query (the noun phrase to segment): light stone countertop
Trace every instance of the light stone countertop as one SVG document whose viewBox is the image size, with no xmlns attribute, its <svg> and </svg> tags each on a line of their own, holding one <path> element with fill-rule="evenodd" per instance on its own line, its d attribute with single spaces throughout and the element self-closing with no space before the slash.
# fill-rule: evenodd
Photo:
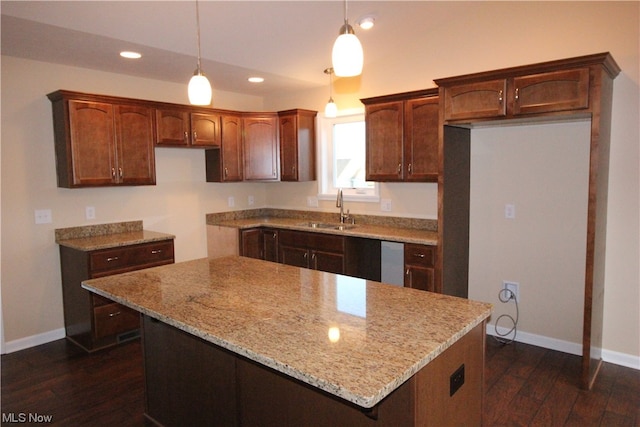
<svg viewBox="0 0 640 427">
<path fill-rule="evenodd" d="M 397 287 L 345 276 L 305 269 L 243 257 L 233 256 L 215 259 L 201 259 L 84 281 L 83 287 L 233 352 L 365 408 L 373 407 L 451 345 L 490 316 L 492 308 L 490 304 L 406 288 Z"/>
<path fill-rule="evenodd" d="M 83 251 L 89 251 L 119 247 L 165 240 L 171 239 L 175 239 L 174 235 L 146 230 L 141 230 L 137 231 L 128 231 L 116 233 L 82 237 L 56 240 L 59 245 Z"/>
<path fill-rule="evenodd" d="M 367 238 L 404 243 L 412 243 L 436 246 L 438 240 L 437 231 L 388 225 L 384 225 L 361 223 L 357 223 L 354 225 L 346 224 L 349 228 L 344 230 L 340 230 L 329 228 L 312 228 L 308 224 L 314 220 L 298 218 L 268 217 L 258 217 L 226 220 L 220 221 L 206 221 L 210 225 L 215 225 L 223 227 L 232 227 L 242 229 L 257 227 L 270 227 L 303 231 Z M 334 221 L 335 226 L 341 225 L 336 221 Z"/>
</svg>

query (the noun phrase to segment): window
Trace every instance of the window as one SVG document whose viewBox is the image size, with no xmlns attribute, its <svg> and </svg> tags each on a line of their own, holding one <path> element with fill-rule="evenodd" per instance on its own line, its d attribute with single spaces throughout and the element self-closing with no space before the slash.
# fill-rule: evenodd
<svg viewBox="0 0 640 427">
<path fill-rule="evenodd" d="M 335 198 L 339 188 L 343 189 L 344 199 L 349 200 L 379 202 L 379 193 L 377 183 L 365 181 L 365 124 L 363 110 L 358 110 L 344 113 L 336 118 L 319 117 L 319 155 L 320 163 L 319 198 L 324 199 Z"/>
</svg>

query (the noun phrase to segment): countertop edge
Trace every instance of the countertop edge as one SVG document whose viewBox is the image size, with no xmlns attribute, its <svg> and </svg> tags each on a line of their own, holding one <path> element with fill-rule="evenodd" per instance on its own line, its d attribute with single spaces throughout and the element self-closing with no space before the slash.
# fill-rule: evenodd
<svg viewBox="0 0 640 427">
<path fill-rule="evenodd" d="M 139 232 L 119 233 L 103 235 L 92 237 L 85 237 L 74 239 L 69 239 L 55 240 L 58 245 L 87 252 L 97 250 L 115 248 L 146 243 L 150 243 L 167 240 L 175 240 L 175 235 L 145 230 Z"/>
</svg>

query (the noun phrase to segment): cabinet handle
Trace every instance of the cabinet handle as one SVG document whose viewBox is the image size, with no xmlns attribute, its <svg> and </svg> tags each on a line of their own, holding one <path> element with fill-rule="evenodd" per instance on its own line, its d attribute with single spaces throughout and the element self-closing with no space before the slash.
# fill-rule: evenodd
<svg viewBox="0 0 640 427">
<path fill-rule="evenodd" d="M 119 257 L 117 256 L 113 257 L 109 257 L 107 258 L 107 262 L 115 261 L 119 259 Z"/>
<path fill-rule="evenodd" d="M 296 171 L 296 167 L 294 166 L 292 166 L 292 174 L 295 175 Z"/>
<path fill-rule="evenodd" d="M 121 314 L 121 313 L 119 310 L 118 312 L 111 313 L 110 312 L 109 317 L 115 317 Z"/>
<path fill-rule="evenodd" d="M 158 250 L 153 250 L 152 249 L 151 254 L 157 254 L 162 253 L 162 250 L 160 249 L 156 249 Z"/>
<path fill-rule="evenodd" d="M 116 175 L 115 168 L 112 168 L 112 179 L 116 180 L 115 179 Z"/>
<path fill-rule="evenodd" d="M 408 173 L 411 174 L 412 174 L 412 163 L 409 163 L 408 166 Z"/>
<path fill-rule="evenodd" d="M 197 132 L 195 131 L 193 131 L 193 140 L 194 142 L 197 141 Z"/>
<path fill-rule="evenodd" d="M 121 167 L 119 169 L 118 167 L 119 174 L 119 178 L 122 178 L 123 176 L 123 171 Z"/>
<path fill-rule="evenodd" d="M 402 164 L 400 162 L 397 167 L 397 173 L 400 174 L 402 168 Z"/>
<path fill-rule="evenodd" d="M 421 253 L 414 253 L 413 255 L 414 257 L 425 258 L 425 254 Z"/>
<path fill-rule="evenodd" d="M 303 257 L 305 258 L 303 259 L 307 259 L 308 258 L 308 254 L 309 253 L 305 252 Z"/>
<path fill-rule="evenodd" d="M 185 131 L 184 134 L 184 139 L 185 143 L 188 143 L 189 135 L 187 131 Z"/>
<path fill-rule="evenodd" d="M 518 101 L 519 99 L 519 88 L 516 88 L 515 91 L 515 101 Z"/>
<path fill-rule="evenodd" d="M 500 90 L 499 93 L 499 103 L 502 104 L 503 100 L 503 90 Z"/>
<path fill-rule="evenodd" d="M 228 177 L 228 169 L 226 166 L 224 169 L 224 176 L 225 178 Z"/>
</svg>

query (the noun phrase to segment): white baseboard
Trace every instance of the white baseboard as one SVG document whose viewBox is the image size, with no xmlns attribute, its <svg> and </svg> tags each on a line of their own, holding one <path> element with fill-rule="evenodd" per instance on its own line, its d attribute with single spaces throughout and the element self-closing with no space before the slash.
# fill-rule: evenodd
<svg viewBox="0 0 640 427">
<path fill-rule="evenodd" d="M 7 342 L 4 343 L 2 354 L 10 353 L 54 341 L 65 337 L 65 328 L 61 328 L 55 330 Z"/>
<path fill-rule="evenodd" d="M 557 339 L 521 331 L 517 331 L 515 342 L 519 342 L 566 353 L 582 356 L 582 344 Z M 640 356 L 636 356 L 603 349 L 602 354 L 603 361 L 614 364 L 635 369 L 640 370 Z M 486 332 L 488 335 L 497 336 L 494 324 L 486 324 Z M 510 328 L 498 327 L 499 334 L 506 334 Z M 514 336 L 512 334 L 503 338 L 510 339 Z"/>
</svg>

